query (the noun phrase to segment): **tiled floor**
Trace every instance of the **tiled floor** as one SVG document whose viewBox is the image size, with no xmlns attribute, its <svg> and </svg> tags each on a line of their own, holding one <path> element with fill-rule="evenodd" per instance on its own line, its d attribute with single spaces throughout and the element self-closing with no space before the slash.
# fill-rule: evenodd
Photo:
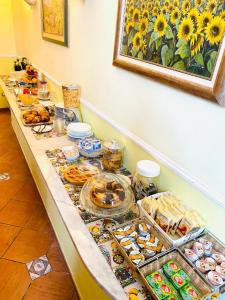
<svg viewBox="0 0 225 300">
<path fill-rule="evenodd" d="M 0 111 L 0 173 L 8 173 L 10 177 L 5 179 L 0 177 L 0 300 L 75 300 L 79 299 L 52 228 L 41 200 L 19 145 L 10 124 L 10 115 L 8 110 Z"/>
</svg>

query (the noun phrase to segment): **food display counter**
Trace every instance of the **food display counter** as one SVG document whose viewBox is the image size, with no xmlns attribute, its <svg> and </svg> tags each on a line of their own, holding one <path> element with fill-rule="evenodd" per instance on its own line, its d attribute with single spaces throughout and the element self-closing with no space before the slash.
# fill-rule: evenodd
<svg viewBox="0 0 225 300">
<path fill-rule="evenodd" d="M 142 212 L 143 208 L 140 203 L 140 209 L 135 205 L 122 214 L 118 212 L 118 216 L 111 219 L 108 214 L 104 219 L 104 210 L 98 215 L 91 214 L 91 206 L 90 211 L 84 210 L 79 200 L 81 188 L 74 184 L 74 179 L 70 182 L 73 167 L 65 157 L 65 149 L 68 150 L 68 146 L 73 146 L 75 141 L 69 140 L 66 134 L 46 136 L 42 139 L 37 138 L 36 134 L 26 125 L 17 102 L 17 99 L 13 91 L 8 89 L 4 81 L 0 78 L 0 85 L 6 95 L 10 108 L 12 125 L 38 189 L 68 265 L 81 299 L 114 299 L 119 300 L 178 299 L 186 297 L 191 290 L 195 292 L 199 299 L 215 299 L 223 292 L 224 284 L 214 287 L 210 286 L 205 279 L 185 257 L 183 248 L 176 249 L 179 245 L 174 244 L 162 231 L 159 224 L 154 225 L 154 221 L 147 214 Z M 173 287 L 167 281 L 163 284 L 169 286 L 174 293 L 161 290 L 162 285 L 149 286 L 148 278 L 152 278 L 152 274 L 162 267 L 171 259 L 177 260 L 181 267 L 181 272 L 187 277 L 181 293 Z M 94 185 L 85 187 L 91 193 L 92 197 L 96 196 L 95 201 L 99 201 L 99 194 L 103 193 L 103 189 L 112 190 L 115 203 L 123 202 L 125 196 L 127 200 L 128 181 L 132 178 L 128 170 L 120 168 L 116 178 L 124 178 L 118 182 L 114 179 L 110 179 L 101 175 Z M 80 162 L 89 164 L 97 170 L 101 160 L 96 158 L 82 158 Z M 119 147 L 113 145 L 117 151 L 110 152 L 111 159 L 120 159 Z M 204 229 L 202 224 L 202 230 L 193 235 L 189 235 L 185 242 L 198 237 Z M 171 228 L 174 230 L 178 217 L 176 214 L 176 223 L 171 216 L 170 222 Z M 100 206 L 106 208 L 108 197 Z M 202 288 L 197 292 L 198 283 L 202 283 Z M 135 200 L 130 197 L 128 202 L 130 203 Z M 201 223 L 196 215 L 196 222 Z M 224 268 L 221 264 L 220 270 Z M 116 205 L 113 209 L 117 209 Z"/>
</svg>

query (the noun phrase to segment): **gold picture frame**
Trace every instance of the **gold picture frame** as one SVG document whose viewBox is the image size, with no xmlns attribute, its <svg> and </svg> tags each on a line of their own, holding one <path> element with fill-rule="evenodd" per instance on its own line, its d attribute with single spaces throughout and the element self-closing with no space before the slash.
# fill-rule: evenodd
<svg viewBox="0 0 225 300">
<path fill-rule="evenodd" d="M 220 0 L 122 0 L 118 0 L 118 10 L 114 52 L 113 63 L 116 66 L 157 79 L 171 85 L 207 99 L 217 102 L 225 107 L 225 40 L 224 35 L 225 27 L 225 4 Z M 210 16 L 211 20 L 206 24 L 208 29 L 203 28 L 199 32 L 198 25 L 203 18 L 202 15 Z M 209 14 L 205 14 L 206 6 L 212 3 L 219 3 L 221 2 L 217 12 L 216 7 Z M 219 37 L 210 36 L 210 30 L 214 25 L 221 29 Z M 190 4 L 190 9 L 186 12 L 182 14 L 182 6 L 184 10 L 184 3 Z M 168 13 L 163 11 L 167 2 L 172 12 Z M 191 28 L 191 32 L 185 31 L 187 23 Z M 177 11 L 177 21 L 171 19 L 174 15 Z M 201 7 L 197 8 L 196 3 L 202 3 Z M 199 38 L 201 43 L 196 46 L 195 40 L 199 42 Z M 194 13 L 198 19 L 194 22 Z M 157 2 L 158 7 L 154 8 Z M 221 23 L 223 27 L 219 27 Z"/>
<path fill-rule="evenodd" d="M 67 46 L 68 46 L 68 0 L 41 0 L 42 22 L 42 37 L 46 40 L 60 45 Z"/>
</svg>

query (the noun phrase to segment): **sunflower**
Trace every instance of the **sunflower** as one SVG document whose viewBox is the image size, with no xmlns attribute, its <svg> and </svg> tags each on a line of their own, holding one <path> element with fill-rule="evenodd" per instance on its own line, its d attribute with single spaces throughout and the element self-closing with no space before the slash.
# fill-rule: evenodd
<svg viewBox="0 0 225 300">
<path fill-rule="evenodd" d="M 199 52 L 204 42 L 204 37 L 202 32 L 201 31 L 197 31 L 193 36 L 190 41 L 191 56 L 193 56 Z"/>
<path fill-rule="evenodd" d="M 170 19 L 171 23 L 175 25 L 177 20 L 179 19 L 181 14 L 180 15 L 180 10 L 177 8 L 175 8 L 171 14 Z"/>
<path fill-rule="evenodd" d="M 199 16 L 199 13 L 197 9 L 196 8 L 192 8 L 194 9 L 191 9 L 188 15 L 188 16 L 192 21 L 194 25 L 197 25 L 198 20 Z"/>
<path fill-rule="evenodd" d="M 168 8 L 168 12 L 171 13 L 172 12 L 174 7 L 173 6 L 171 3 Z"/>
<path fill-rule="evenodd" d="M 198 21 L 198 26 L 199 30 L 204 30 L 210 21 L 212 20 L 213 16 L 211 12 L 204 12 L 199 16 Z"/>
<path fill-rule="evenodd" d="M 212 45 L 216 44 L 217 46 L 221 40 L 222 40 L 225 28 L 225 23 L 223 19 L 219 16 L 216 16 L 209 22 L 205 30 L 206 38 L 209 42 Z"/>
<path fill-rule="evenodd" d="M 217 4 L 216 0 L 210 0 L 207 6 L 207 8 L 210 12 L 214 12 L 212 11 L 216 8 Z"/>
<path fill-rule="evenodd" d="M 142 35 L 145 35 L 147 33 L 148 29 L 148 20 L 144 18 L 140 21 L 139 26 L 139 30 Z"/>
<path fill-rule="evenodd" d="M 164 15 L 168 12 L 168 10 L 166 6 L 163 6 L 161 10 L 161 14 L 165 14 Z"/>
<path fill-rule="evenodd" d="M 143 45 L 143 39 L 141 33 L 137 32 L 134 37 L 133 40 L 133 49 L 137 51 L 141 50 L 140 49 Z"/>
<path fill-rule="evenodd" d="M 140 17 L 140 13 L 139 9 L 135 8 L 137 9 L 134 9 L 133 14 L 133 20 L 135 23 L 139 22 Z"/>
<path fill-rule="evenodd" d="M 130 16 L 133 16 L 134 10 L 134 6 L 132 5 L 129 9 L 128 11 Z"/>
<path fill-rule="evenodd" d="M 156 8 L 157 7 L 160 7 L 160 1 L 158 0 L 156 0 L 154 4 Z"/>
<path fill-rule="evenodd" d="M 178 39 L 183 39 L 187 41 L 189 41 L 191 38 L 194 31 L 194 26 L 192 21 L 189 17 L 185 17 L 187 18 L 184 18 L 179 26 L 178 33 Z"/>
<path fill-rule="evenodd" d="M 166 7 L 169 7 L 170 3 L 171 4 L 169 0 L 166 0 L 164 4 Z"/>
<path fill-rule="evenodd" d="M 149 19 L 149 12 L 146 8 L 142 13 L 142 17 L 148 19 Z"/>
<path fill-rule="evenodd" d="M 150 1 L 147 6 L 148 11 L 151 11 L 152 9 L 152 3 Z"/>
<path fill-rule="evenodd" d="M 179 7 L 179 0 L 174 0 L 173 3 L 174 7 Z"/>
<path fill-rule="evenodd" d="M 183 14 L 186 14 L 191 8 L 191 4 L 189 0 L 185 0 L 182 4 L 182 8 Z"/>
<path fill-rule="evenodd" d="M 225 20 L 225 10 L 224 10 L 220 13 L 220 17 Z"/>
<path fill-rule="evenodd" d="M 144 39 L 143 41 L 142 48 L 141 49 L 144 55 L 145 54 L 146 55 L 148 47 L 147 48 L 147 43 Z"/>
<path fill-rule="evenodd" d="M 202 2 L 202 0 L 195 0 L 195 4 L 196 6 L 200 6 Z"/>
<path fill-rule="evenodd" d="M 142 11 L 146 9 L 146 4 L 144 3 L 141 4 L 141 9 Z"/>
<path fill-rule="evenodd" d="M 154 7 L 152 11 L 152 16 L 157 16 L 159 11 L 158 7 Z"/>
<path fill-rule="evenodd" d="M 131 21 L 127 23 L 126 28 L 126 32 L 127 34 L 132 30 L 130 29 L 134 28 L 134 23 L 135 22 Z"/>
<path fill-rule="evenodd" d="M 154 25 L 154 31 L 157 32 L 160 37 L 164 36 L 165 35 L 165 31 L 167 26 L 167 22 L 163 14 L 159 14 L 157 18 Z"/>
</svg>

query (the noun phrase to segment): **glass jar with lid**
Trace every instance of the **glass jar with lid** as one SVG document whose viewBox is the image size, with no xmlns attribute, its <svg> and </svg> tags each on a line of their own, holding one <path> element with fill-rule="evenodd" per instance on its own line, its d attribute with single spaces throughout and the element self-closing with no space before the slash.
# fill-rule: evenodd
<svg viewBox="0 0 225 300">
<path fill-rule="evenodd" d="M 159 181 L 160 170 L 160 166 L 156 163 L 150 160 L 142 160 L 137 162 L 136 171 L 133 180 L 133 188 L 135 195 L 136 200 L 139 200 L 151 195 L 157 193 Z"/>
<path fill-rule="evenodd" d="M 112 141 L 103 143 L 103 157 L 102 161 L 104 169 L 108 171 L 115 171 L 121 168 L 122 166 L 123 154 L 123 150 L 121 146 L 117 141 L 113 140 Z"/>
</svg>

